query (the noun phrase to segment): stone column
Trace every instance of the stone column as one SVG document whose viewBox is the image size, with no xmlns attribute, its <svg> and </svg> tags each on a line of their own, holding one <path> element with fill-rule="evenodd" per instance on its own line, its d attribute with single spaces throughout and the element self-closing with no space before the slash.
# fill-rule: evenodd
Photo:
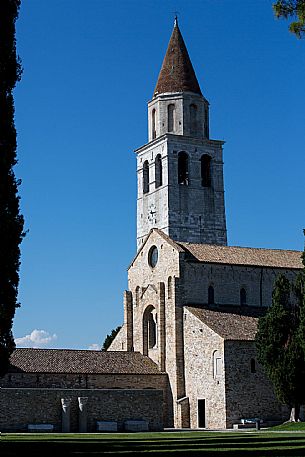
<svg viewBox="0 0 305 457">
<path fill-rule="evenodd" d="M 88 397 L 78 397 L 79 413 L 79 432 L 82 433 L 86 433 L 87 431 L 87 407 Z"/>
<path fill-rule="evenodd" d="M 166 367 L 166 336 L 165 331 L 166 333 L 165 318 L 165 285 L 162 281 L 158 283 L 159 301 L 159 305 L 158 328 L 158 334 L 159 356 L 159 367 L 161 371 L 165 371 Z"/>
<path fill-rule="evenodd" d="M 65 433 L 69 433 L 70 431 L 70 410 L 71 398 L 63 398 L 61 399 L 62 411 L 62 432 Z"/>
<path fill-rule="evenodd" d="M 127 346 L 126 350 L 129 351 L 133 351 L 133 306 L 132 293 L 129 291 L 125 291 L 124 294 L 124 323 L 126 327 Z"/>
</svg>

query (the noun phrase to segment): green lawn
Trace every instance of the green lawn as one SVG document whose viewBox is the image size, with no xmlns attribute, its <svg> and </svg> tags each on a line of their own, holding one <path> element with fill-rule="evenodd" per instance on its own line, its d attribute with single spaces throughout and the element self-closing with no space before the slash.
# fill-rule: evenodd
<svg viewBox="0 0 305 457">
<path fill-rule="evenodd" d="M 296 423 L 292 422 L 288 422 L 290 423 L 286 423 L 270 428 L 270 430 L 274 431 L 278 430 L 291 431 L 304 431 L 305 433 L 305 422 L 298 422 Z"/>
<path fill-rule="evenodd" d="M 233 457 L 246 457 L 255 456 L 260 457 L 271 456 L 276 457 L 305 456 L 305 433 L 273 432 L 266 431 L 256 432 L 226 432 L 222 433 L 202 432 L 174 432 L 152 433 L 114 434 L 25 434 L 2 434 L 0 445 L 0 457 L 12 456 L 21 457 L 26 455 L 43 457 L 48 456 L 58 457 L 63 456 L 93 456 L 119 454 L 140 456 L 148 453 L 154 457 L 163 456 L 167 453 L 190 456 L 199 455 Z"/>
</svg>

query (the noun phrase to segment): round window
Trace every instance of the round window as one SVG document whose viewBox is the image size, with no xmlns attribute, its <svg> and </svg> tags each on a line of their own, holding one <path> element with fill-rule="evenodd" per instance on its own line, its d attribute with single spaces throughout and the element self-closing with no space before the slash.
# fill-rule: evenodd
<svg viewBox="0 0 305 457">
<path fill-rule="evenodd" d="M 153 268 L 155 267 L 158 261 L 158 250 L 156 246 L 152 246 L 149 251 L 148 257 L 148 261 L 149 265 Z"/>
</svg>

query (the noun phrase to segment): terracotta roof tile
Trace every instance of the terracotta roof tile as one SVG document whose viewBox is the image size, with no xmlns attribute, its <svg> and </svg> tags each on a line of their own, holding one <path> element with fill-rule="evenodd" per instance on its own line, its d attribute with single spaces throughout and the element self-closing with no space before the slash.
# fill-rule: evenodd
<svg viewBox="0 0 305 457">
<path fill-rule="evenodd" d="M 254 340 L 257 329 L 258 318 L 266 312 L 266 308 L 248 307 L 240 307 L 226 306 L 215 308 L 206 308 L 202 307 L 186 306 L 186 309 L 221 337 L 227 340 Z"/>
<path fill-rule="evenodd" d="M 121 352 L 110 351 L 108 352 L 84 350 L 54 349 L 42 349 L 20 348 L 15 350 L 10 359 L 11 366 L 10 371 L 16 371 L 36 373 L 69 373 L 106 374 L 110 373 L 117 374 L 158 374 L 160 372 L 157 366 L 152 360 L 138 352 Z"/>
<path fill-rule="evenodd" d="M 162 93 L 179 92 L 189 91 L 197 94 L 202 95 L 189 55 L 177 23 L 176 22 L 174 27 L 163 62 L 162 66 L 154 92 L 154 96 Z"/>
<path fill-rule="evenodd" d="M 190 260 L 194 260 L 202 262 L 239 265 L 258 266 L 293 269 L 302 269 L 303 267 L 301 256 L 303 252 L 290 250 L 282 250 L 255 248 L 228 246 L 223 246 L 203 244 L 196 244 L 180 242 L 177 242 L 189 255 Z"/>
</svg>

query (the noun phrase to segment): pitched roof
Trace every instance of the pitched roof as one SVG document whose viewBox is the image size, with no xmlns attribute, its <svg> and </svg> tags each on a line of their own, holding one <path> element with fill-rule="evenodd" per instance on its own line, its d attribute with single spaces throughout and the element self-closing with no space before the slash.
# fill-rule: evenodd
<svg viewBox="0 0 305 457">
<path fill-rule="evenodd" d="M 10 359 L 10 372 L 46 373 L 109 374 L 160 374 L 158 367 L 151 359 L 137 352 L 110 351 L 105 352 L 88 350 L 52 349 L 43 349 L 19 348 L 14 351 Z"/>
<path fill-rule="evenodd" d="M 174 248 L 179 252 L 184 252 L 184 251 L 183 247 L 178 244 L 173 240 L 166 234 L 161 230 L 155 227 L 151 229 L 150 230 L 145 239 L 142 245 L 141 245 L 132 261 L 128 267 L 128 271 L 130 269 L 137 258 L 139 256 L 145 245 L 148 241 L 150 237 L 153 232 L 157 233 L 167 242 Z"/>
<path fill-rule="evenodd" d="M 303 252 L 290 250 L 282 250 L 255 248 L 228 246 L 223 246 L 203 244 L 196 244 L 181 242 L 177 242 L 186 252 L 189 255 L 189 259 L 209 263 L 231 264 L 240 265 L 257 266 L 268 267 L 294 269 L 302 269 L 303 267 L 301 256 Z"/>
<path fill-rule="evenodd" d="M 162 66 L 154 92 L 154 96 L 161 93 L 176 92 L 182 92 L 189 91 L 197 94 L 202 95 L 191 61 L 177 22 L 176 20 L 174 27 L 163 62 Z"/>
<path fill-rule="evenodd" d="M 226 306 L 214 308 L 206 308 L 202 307 L 186 306 L 187 311 L 188 310 L 196 317 L 221 337 L 227 340 L 254 340 L 257 329 L 258 318 L 266 312 L 266 308 L 249 307 L 240 307 Z"/>
</svg>

